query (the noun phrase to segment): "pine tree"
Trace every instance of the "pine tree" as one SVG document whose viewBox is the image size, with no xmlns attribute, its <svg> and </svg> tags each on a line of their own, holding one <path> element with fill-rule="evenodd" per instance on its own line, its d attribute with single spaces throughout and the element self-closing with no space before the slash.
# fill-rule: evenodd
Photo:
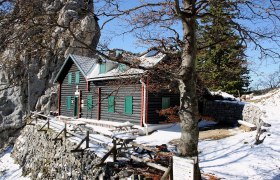
<svg viewBox="0 0 280 180">
<path fill-rule="evenodd" d="M 215 1 L 213 1 L 210 7 L 210 12 L 216 15 L 212 17 L 203 18 L 200 23 L 198 34 L 198 45 L 201 49 L 198 54 L 197 61 L 197 69 L 199 73 L 200 77 L 206 86 L 211 90 L 222 90 L 232 94 L 237 94 L 239 90 L 240 94 L 245 91 L 249 85 L 249 80 L 246 57 L 244 53 L 246 48 L 241 44 L 241 38 L 234 31 L 232 26 L 229 22 L 235 17 L 236 13 L 233 9 L 231 2 L 227 0 L 223 0 L 223 3 Z"/>
</svg>

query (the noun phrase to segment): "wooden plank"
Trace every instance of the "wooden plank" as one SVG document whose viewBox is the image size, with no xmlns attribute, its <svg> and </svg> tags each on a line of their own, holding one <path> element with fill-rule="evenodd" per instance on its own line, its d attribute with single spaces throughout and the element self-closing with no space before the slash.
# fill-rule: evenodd
<svg viewBox="0 0 280 180">
<path fill-rule="evenodd" d="M 140 158 L 133 155 L 130 155 L 131 159 L 135 160 L 136 161 L 141 162 L 149 166 L 157 169 L 162 171 L 166 171 L 169 169 L 165 167 L 155 163 L 148 162 L 143 159 Z"/>
<path fill-rule="evenodd" d="M 256 128 L 257 127 L 253 124 L 242 120 L 238 120 L 238 123 L 245 126 L 252 128 Z"/>
<path fill-rule="evenodd" d="M 246 132 L 253 131 L 257 129 L 257 127 L 255 125 L 248 122 L 242 120 L 238 120 L 238 123 L 241 124 L 240 129 L 244 130 Z"/>
<path fill-rule="evenodd" d="M 164 173 L 160 180 L 168 180 L 169 176 L 171 172 L 172 167 L 171 169 L 171 167 L 173 166 L 169 166 L 165 172 Z"/>
<path fill-rule="evenodd" d="M 101 158 L 100 162 L 95 166 L 99 166 L 103 164 L 104 162 L 115 149 L 115 147 L 113 147 Z"/>
<path fill-rule="evenodd" d="M 160 151 L 156 148 L 152 148 L 145 146 L 141 144 L 139 144 L 137 143 L 133 141 L 129 143 L 131 145 L 135 147 L 138 147 L 142 149 L 146 149 L 145 150 L 157 153 Z"/>
</svg>

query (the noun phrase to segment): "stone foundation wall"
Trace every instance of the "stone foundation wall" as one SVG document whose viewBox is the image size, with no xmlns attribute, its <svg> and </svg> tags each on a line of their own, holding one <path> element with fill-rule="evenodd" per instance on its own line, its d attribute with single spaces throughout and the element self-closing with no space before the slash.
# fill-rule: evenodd
<svg viewBox="0 0 280 180">
<path fill-rule="evenodd" d="M 235 125 L 237 124 L 237 120 L 243 120 L 256 125 L 264 115 L 266 113 L 260 109 L 262 108 L 252 104 L 236 101 L 229 101 L 215 100 L 213 101 L 205 101 L 203 104 L 203 115 L 212 117 L 218 122 L 224 124 L 228 124 Z"/>
<path fill-rule="evenodd" d="M 32 126 L 26 126 L 21 132 L 21 134 L 14 145 L 14 149 L 12 154 L 15 159 L 23 168 L 23 175 L 29 175 L 31 179 L 37 179 L 35 180 L 46 179 L 96 179 L 100 172 L 102 168 L 94 168 L 94 166 L 99 160 L 93 152 L 87 150 L 82 154 L 81 152 L 71 153 L 70 150 L 74 149 L 77 145 L 76 143 L 65 139 L 62 143 L 58 140 L 56 144 L 52 139 L 59 133 L 49 130 L 46 133 L 37 131 L 38 127 Z"/>
<path fill-rule="evenodd" d="M 227 101 L 216 100 L 212 101 L 205 101 L 203 105 L 203 115 L 212 117 L 217 121 L 220 123 L 225 124 L 230 124 L 234 125 L 237 124 L 237 120 L 242 119 L 242 114 L 245 103 L 244 103 L 237 101 Z"/>
</svg>

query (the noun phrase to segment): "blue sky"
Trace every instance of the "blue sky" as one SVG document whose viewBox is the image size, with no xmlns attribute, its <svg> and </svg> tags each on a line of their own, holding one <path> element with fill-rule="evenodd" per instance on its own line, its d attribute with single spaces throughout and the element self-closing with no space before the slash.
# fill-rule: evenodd
<svg viewBox="0 0 280 180">
<path fill-rule="evenodd" d="M 148 47 L 138 43 L 136 38 L 133 33 L 130 33 L 122 35 L 115 35 L 121 32 L 127 27 L 123 26 L 123 22 L 121 20 L 117 20 L 107 25 L 102 31 L 101 41 L 105 41 L 109 42 L 109 48 L 118 48 L 126 50 L 133 52 L 141 52 L 145 51 Z M 258 80 L 263 76 L 265 76 L 274 72 L 280 68 L 280 59 L 274 59 L 266 57 L 260 59 L 260 52 L 257 50 L 255 50 L 253 45 L 249 43 L 249 46 L 246 52 L 246 54 L 248 57 L 249 69 L 250 67 L 251 71 L 250 75 L 252 80 L 251 86 L 253 86 L 260 81 Z M 264 22 L 260 21 L 255 24 L 249 24 L 252 22 L 245 22 L 247 26 L 254 28 L 256 26 L 265 27 L 269 25 L 269 22 Z M 134 5 L 136 1 L 123 1 L 122 7 L 128 8 Z M 262 44 L 266 46 L 266 47 L 270 47 L 275 48 L 275 44 L 268 41 L 262 41 Z M 280 52 L 279 46 L 277 49 L 273 49 Z M 100 19 L 100 23 L 102 23 L 103 19 Z M 176 28 L 180 30 L 181 32 L 180 28 Z M 155 1 L 150 1 L 153 2 Z"/>
</svg>

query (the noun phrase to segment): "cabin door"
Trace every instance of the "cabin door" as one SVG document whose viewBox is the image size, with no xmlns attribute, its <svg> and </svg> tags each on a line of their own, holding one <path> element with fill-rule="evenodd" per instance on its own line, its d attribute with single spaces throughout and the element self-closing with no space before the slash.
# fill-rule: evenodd
<svg viewBox="0 0 280 180">
<path fill-rule="evenodd" d="M 74 98 L 74 117 L 77 117 L 78 115 L 78 98 L 76 95 Z"/>
</svg>

